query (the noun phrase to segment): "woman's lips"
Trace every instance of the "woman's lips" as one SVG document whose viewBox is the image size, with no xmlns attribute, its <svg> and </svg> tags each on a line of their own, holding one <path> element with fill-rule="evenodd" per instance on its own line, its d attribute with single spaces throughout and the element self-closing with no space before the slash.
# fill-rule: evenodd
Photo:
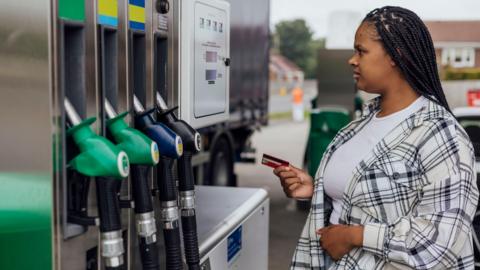
<svg viewBox="0 0 480 270">
<path fill-rule="evenodd" d="M 356 72 L 353 73 L 353 78 L 356 79 L 358 79 L 360 77 L 360 73 Z"/>
</svg>

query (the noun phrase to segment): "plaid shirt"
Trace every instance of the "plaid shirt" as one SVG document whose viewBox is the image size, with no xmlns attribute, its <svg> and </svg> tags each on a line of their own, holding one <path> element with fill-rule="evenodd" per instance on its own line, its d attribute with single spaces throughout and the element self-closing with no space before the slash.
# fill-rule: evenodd
<svg viewBox="0 0 480 270">
<path fill-rule="evenodd" d="M 340 217 L 340 223 L 351 225 L 364 224 L 363 247 L 354 249 L 331 265 L 330 269 L 473 269 L 472 222 L 478 200 L 478 190 L 476 185 L 475 160 L 472 144 L 464 130 L 447 110 L 436 103 L 429 100 L 428 104 L 410 116 L 388 133 L 358 165 L 353 172 L 353 176 L 349 181 L 343 195 L 343 207 Z M 324 194 L 323 177 L 325 166 L 335 150 L 361 130 L 379 110 L 380 96 L 366 104 L 361 118 L 352 122 L 340 131 L 332 141 L 325 152 L 316 174 L 311 208 L 292 260 L 291 269 L 324 269 L 326 256 L 319 243 L 319 238 L 315 231 L 327 225 L 331 206 L 331 199 Z"/>
</svg>

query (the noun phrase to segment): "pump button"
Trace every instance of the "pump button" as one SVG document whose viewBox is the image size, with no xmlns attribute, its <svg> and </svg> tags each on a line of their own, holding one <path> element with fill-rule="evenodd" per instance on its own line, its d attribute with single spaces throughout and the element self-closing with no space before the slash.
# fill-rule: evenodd
<svg viewBox="0 0 480 270">
<path fill-rule="evenodd" d="M 158 13 L 165 14 L 169 12 L 170 6 L 168 0 L 157 0 L 156 5 L 156 9 Z"/>
</svg>

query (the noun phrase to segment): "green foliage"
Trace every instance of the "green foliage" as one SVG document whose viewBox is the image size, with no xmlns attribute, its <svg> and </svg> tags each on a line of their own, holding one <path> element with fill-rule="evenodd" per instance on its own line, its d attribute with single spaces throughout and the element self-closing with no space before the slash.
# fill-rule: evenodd
<svg viewBox="0 0 480 270">
<path fill-rule="evenodd" d="M 448 67 L 444 69 L 442 78 L 444 80 L 480 80 L 480 68 L 466 68 L 456 69 Z"/>
<path fill-rule="evenodd" d="M 318 38 L 320 39 L 315 39 L 310 42 L 311 54 L 312 55 L 308 58 L 307 67 L 304 71 L 305 73 L 305 77 L 311 79 L 315 79 L 316 77 L 317 70 L 318 56 L 318 51 L 321 49 L 325 48 L 325 38 Z"/>
<path fill-rule="evenodd" d="M 325 47 L 325 39 L 312 39 L 313 33 L 303 18 L 289 21 L 281 21 L 275 25 L 275 33 L 273 37 L 274 46 L 274 50 L 285 56 L 301 68 L 304 72 L 306 78 L 315 78 L 317 62 L 316 54 L 319 49 Z"/>
</svg>

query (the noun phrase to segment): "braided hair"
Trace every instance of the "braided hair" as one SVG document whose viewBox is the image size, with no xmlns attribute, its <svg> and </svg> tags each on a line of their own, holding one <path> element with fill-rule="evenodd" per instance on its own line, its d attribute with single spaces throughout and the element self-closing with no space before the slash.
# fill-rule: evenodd
<svg viewBox="0 0 480 270">
<path fill-rule="evenodd" d="M 362 22 L 374 25 L 376 30 L 376 37 L 381 43 L 410 85 L 417 93 L 441 105 L 451 112 L 440 82 L 437 66 L 435 52 L 432 39 L 426 26 L 420 18 L 413 12 L 404 8 L 392 6 L 386 6 L 384 7 L 375 9 L 368 13 Z"/>
</svg>

